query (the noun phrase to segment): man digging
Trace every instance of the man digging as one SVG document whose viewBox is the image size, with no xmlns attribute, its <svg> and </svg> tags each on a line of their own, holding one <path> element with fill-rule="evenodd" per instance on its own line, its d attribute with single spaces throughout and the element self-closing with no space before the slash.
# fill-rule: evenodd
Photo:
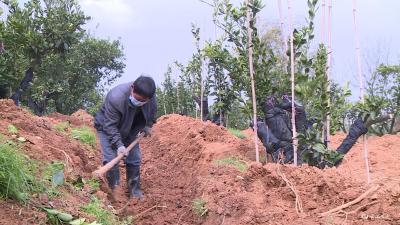
<svg viewBox="0 0 400 225">
<path fill-rule="evenodd" d="M 140 176 L 141 154 L 139 144 L 135 145 L 131 151 L 128 151 L 126 147 L 135 140 L 139 132 L 144 132 L 146 136 L 151 136 L 151 128 L 156 120 L 157 107 L 155 95 L 156 88 L 154 80 L 150 77 L 146 76 L 141 76 L 133 82 L 122 84 L 115 87 L 109 91 L 101 108 L 96 114 L 94 119 L 94 123 L 101 144 L 103 159 L 103 165 L 109 162 L 120 154 L 125 156 L 124 160 L 126 167 L 126 176 L 129 198 L 133 204 L 143 197 L 140 187 Z M 107 182 L 112 192 L 113 201 L 116 201 L 116 195 L 121 192 L 120 183 L 119 163 L 106 173 Z"/>
</svg>

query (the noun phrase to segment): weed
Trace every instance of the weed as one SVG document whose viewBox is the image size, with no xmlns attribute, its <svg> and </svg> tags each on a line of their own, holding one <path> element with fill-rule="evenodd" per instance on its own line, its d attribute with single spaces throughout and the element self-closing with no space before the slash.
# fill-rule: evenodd
<svg viewBox="0 0 400 225">
<path fill-rule="evenodd" d="M 7 130 L 8 128 L 8 133 L 11 134 L 15 135 L 18 134 L 19 131 L 18 130 L 14 125 L 10 124 L 9 123 Z"/>
<path fill-rule="evenodd" d="M 219 165 L 231 165 L 233 166 L 241 172 L 245 172 L 247 169 L 247 165 L 240 160 L 239 158 L 230 156 L 232 157 L 228 157 L 220 159 L 214 161 L 214 164 Z"/>
<path fill-rule="evenodd" d="M 54 128 L 58 131 L 62 133 L 66 133 L 68 129 L 69 127 L 70 129 L 70 123 L 67 121 L 63 121 L 65 122 L 61 122 L 55 125 Z"/>
<path fill-rule="evenodd" d="M 96 144 L 96 136 L 94 132 L 88 127 L 87 126 L 83 126 L 79 128 L 73 128 L 71 131 L 72 137 L 75 139 L 79 140 L 83 143 L 93 146 Z"/>
<path fill-rule="evenodd" d="M 10 141 L 0 143 L 0 197 L 6 198 L 10 198 L 23 201 L 27 199 L 30 192 L 32 192 L 35 188 L 33 172 L 30 164 L 26 157 L 20 151 L 18 145 Z"/>
<path fill-rule="evenodd" d="M 89 185 L 92 190 L 99 190 L 100 188 L 100 182 L 96 179 L 90 179 L 85 182 Z"/>
<path fill-rule="evenodd" d="M 83 211 L 91 215 L 95 216 L 97 221 L 102 224 L 105 225 L 112 225 L 121 224 L 121 223 L 118 218 L 112 212 L 105 209 L 101 207 L 101 201 L 94 197 L 93 196 L 90 203 L 82 207 L 81 207 Z"/>
<path fill-rule="evenodd" d="M 260 154 L 259 157 L 259 161 L 262 163 L 266 163 L 267 157 L 265 154 Z"/>
<path fill-rule="evenodd" d="M 197 215 L 201 217 L 207 215 L 208 209 L 206 205 L 207 205 L 207 203 L 204 199 L 198 198 L 197 198 L 192 201 L 192 206 L 194 210 L 194 211 Z"/>
<path fill-rule="evenodd" d="M 233 128 L 229 128 L 228 131 L 235 136 L 241 139 L 245 139 L 246 137 L 246 135 L 245 135 L 239 130 Z"/>
</svg>

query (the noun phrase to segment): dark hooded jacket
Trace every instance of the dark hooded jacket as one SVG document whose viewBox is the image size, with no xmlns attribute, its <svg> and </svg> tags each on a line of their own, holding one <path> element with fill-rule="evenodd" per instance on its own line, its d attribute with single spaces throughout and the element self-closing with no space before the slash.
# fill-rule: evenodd
<svg viewBox="0 0 400 225">
<path fill-rule="evenodd" d="M 97 130 L 106 133 L 109 138 L 112 147 L 116 149 L 121 146 L 127 146 L 135 139 L 137 134 L 146 126 L 152 127 L 152 126 L 156 121 L 157 105 L 155 95 L 144 105 L 140 107 L 133 106 L 129 101 L 129 97 L 131 93 L 131 88 L 132 82 L 115 86 L 107 95 L 105 101 L 100 109 L 96 114 L 94 120 L 94 125 Z"/>
</svg>

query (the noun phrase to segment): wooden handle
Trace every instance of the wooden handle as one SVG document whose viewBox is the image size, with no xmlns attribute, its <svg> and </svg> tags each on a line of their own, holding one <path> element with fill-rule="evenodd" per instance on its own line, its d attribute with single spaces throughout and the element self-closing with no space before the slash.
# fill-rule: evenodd
<svg viewBox="0 0 400 225">
<path fill-rule="evenodd" d="M 118 154 L 115 158 L 106 164 L 95 171 L 94 170 L 93 175 L 99 178 L 102 178 L 106 172 L 110 170 L 112 168 L 119 163 L 119 161 L 125 156 L 121 154 Z M 128 153 L 132 150 L 135 145 L 137 145 L 140 140 L 140 139 L 144 137 L 144 133 L 140 133 L 138 136 L 127 148 Z"/>
</svg>

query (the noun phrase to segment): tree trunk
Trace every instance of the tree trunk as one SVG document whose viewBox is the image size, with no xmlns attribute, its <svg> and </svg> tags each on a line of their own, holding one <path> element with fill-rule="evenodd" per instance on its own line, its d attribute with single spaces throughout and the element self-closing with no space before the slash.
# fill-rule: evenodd
<svg viewBox="0 0 400 225">
<path fill-rule="evenodd" d="M 19 86 L 16 90 L 12 95 L 11 98 L 18 107 L 20 104 L 21 97 L 24 91 L 26 91 L 30 84 L 30 83 L 33 79 L 33 68 L 31 67 L 25 71 L 25 75 Z"/>
</svg>

